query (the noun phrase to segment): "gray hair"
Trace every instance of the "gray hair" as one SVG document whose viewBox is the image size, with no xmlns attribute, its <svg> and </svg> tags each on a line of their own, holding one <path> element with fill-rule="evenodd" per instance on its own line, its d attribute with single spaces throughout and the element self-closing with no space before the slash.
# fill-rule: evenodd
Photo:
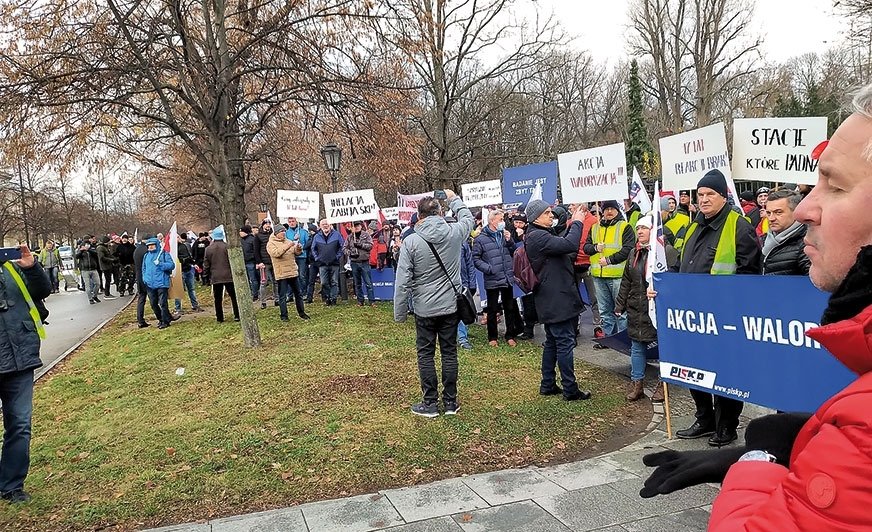
<svg viewBox="0 0 872 532">
<path fill-rule="evenodd" d="M 497 217 L 497 216 L 504 215 L 504 211 L 503 211 L 499 209 L 494 209 L 489 212 L 488 218 L 488 222 L 489 222 Z"/>
<path fill-rule="evenodd" d="M 793 191 L 784 189 L 779 189 L 769 193 L 767 203 L 777 200 L 783 199 L 787 199 L 788 205 L 791 211 L 794 211 L 802 199 L 801 195 Z"/>
<path fill-rule="evenodd" d="M 872 119 L 872 84 L 867 84 L 854 92 L 851 103 L 853 111 L 866 117 Z"/>
</svg>

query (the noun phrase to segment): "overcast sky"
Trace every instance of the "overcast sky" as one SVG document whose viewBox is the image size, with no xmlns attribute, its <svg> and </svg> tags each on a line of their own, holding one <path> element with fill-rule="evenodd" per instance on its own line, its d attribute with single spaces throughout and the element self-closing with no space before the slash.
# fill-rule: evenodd
<svg viewBox="0 0 872 532">
<path fill-rule="evenodd" d="M 768 62 L 782 62 L 790 58 L 807 52 L 825 49 L 840 41 L 845 21 L 832 13 L 832 0 L 756 0 L 754 29 L 764 39 L 763 50 L 764 59 Z M 542 12 L 553 11 L 569 35 L 576 38 L 575 44 L 578 48 L 588 50 L 597 61 L 615 61 L 628 56 L 625 41 L 628 30 L 627 7 L 631 0 L 534 0 Z"/>
</svg>

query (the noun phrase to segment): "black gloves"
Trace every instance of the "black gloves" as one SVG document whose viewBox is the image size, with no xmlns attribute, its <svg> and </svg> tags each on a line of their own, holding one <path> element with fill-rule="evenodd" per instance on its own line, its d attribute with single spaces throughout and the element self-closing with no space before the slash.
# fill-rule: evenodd
<svg viewBox="0 0 872 532">
<path fill-rule="evenodd" d="M 764 416 L 751 421 L 746 429 L 745 440 L 747 449 L 765 451 L 776 457 L 776 462 L 787 467 L 794 442 L 798 433 L 811 416 L 811 414 L 803 413 L 782 413 Z"/>
<path fill-rule="evenodd" d="M 656 466 L 657 468 L 645 482 L 639 495 L 644 498 L 649 498 L 659 494 L 666 494 L 695 485 L 712 482 L 722 482 L 728 470 L 748 449 L 743 447 L 724 449 L 680 452 L 672 450 L 645 455 L 642 460 L 646 466 Z"/>
</svg>

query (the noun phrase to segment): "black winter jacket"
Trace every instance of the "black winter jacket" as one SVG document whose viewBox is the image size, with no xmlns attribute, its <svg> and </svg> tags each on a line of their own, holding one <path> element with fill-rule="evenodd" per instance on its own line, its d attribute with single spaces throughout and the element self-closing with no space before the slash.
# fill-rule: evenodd
<svg viewBox="0 0 872 532">
<path fill-rule="evenodd" d="M 131 243 L 123 243 L 118 245 L 116 253 L 118 257 L 120 265 L 134 265 L 133 256 L 135 249 L 135 245 Z"/>
<path fill-rule="evenodd" d="M 255 249 L 259 244 L 258 238 L 251 234 L 249 234 L 241 239 L 241 244 L 243 255 L 244 263 L 257 263 Z"/>
<path fill-rule="evenodd" d="M 186 242 L 180 242 L 177 247 L 178 253 L 178 257 L 182 272 L 189 272 L 193 266 L 194 262 L 192 254 L 191 249 Z"/>
<path fill-rule="evenodd" d="M 513 261 L 512 256 L 514 252 L 515 245 L 513 240 L 507 241 L 501 231 L 495 235 L 491 233 L 489 228 L 484 228 L 480 235 L 475 238 L 472 250 L 472 256 L 476 269 L 483 271 L 484 277 L 485 289 L 491 289 L 510 286 L 514 285 Z"/>
<path fill-rule="evenodd" d="M 260 263 L 271 266 L 272 262 L 271 257 L 266 249 L 271 233 L 261 231 L 256 236 L 255 247 L 254 245 L 256 263 L 260 264 Z"/>
<path fill-rule="evenodd" d="M 620 314 L 627 311 L 627 331 L 630 338 L 640 342 L 649 343 L 657 340 L 657 331 L 652 322 L 648 313 L 648 308 L 646 272 L 649 248 L 638 248 L 630 257 L 624 270 L 619 292 L 615 304 L 615 312 Z M 678 251 L 670 245 L 666 245 L 666 262 L 669 271 L 677 272 L 679 267 Z"/>
<path fill-rule="evenodd" d="M 801 276 L 808 275 L 810 264 L 810 260 L 804 251 L 804 240 L 808 229 L 805 225 L 799 230 L 786 241 L 776 245 L 763 259 L 763 275 L 797 275 Z"/>
<path fill-rule="evenodd" d="M 563 322 L 572 319 L 576 319 L 584 307 L 580 296 L 573 268 L 573 256 L 578 252 L 582 231 L 582 222 L 573 221 L 565 236 L 555 236 L 549 228 L 544 228 L 534 224 L 529 224 L 525 240 L 525 250 L 532 267 L 539 280 L 539 284 L 533 293 L 535 306 L 540 322 L 546 324 Z"/>
<path fill-rule="evenodd" d="M 197 239 L 192 245 L 192 255 L 194 260 L 196 264 L 202 266 L 205 255 L 205 251 L 210 243 L 208 239 L 204 240 Z"/>
<path fill-rule="evenodd" d="M 7 302 L 8 309 L 0 313 L 0 374 L 29 370 L 43 366 L 39 355 L 40 341 L 35 324 L 29 313 L 29 308 L 23 295 L 11 275 L 7 272 L 5 267 L 0 266 L 0 298 Z M 40 301 L 49 296 L 52 288 L 48 277 L 40 264 L 36 262 L 33 267 L 27 269 L 15 268 L 24 282 L 33 301 Z"/>
<path fill-rule="evenodd" d="M 100 265 L 96 249 L 92 246 L 87 250 L 79 250 L 76 254 L 76 261 L 80 270 L 85 271 L 100 271 Z"/>
<path fill-rule="evenodd" d="M 143 281 L 142 274 L 142 266 L 145 254 L 147 253 L 147 246 L 142 243 L 138 243 L 134 251 L 133 256 L 135 277 L 138 289 L 140 293 L 146 293 L 146 287 Z"/>
<path fill-rule="evenodd" d="M 680 273 L 710 273 L 713 264 L 718 242 L 728 214 L 731 209 L 727 204 L 717 215 L 710 220 L 706 220 L 703 214 L 699 213 L 694 221 L 699 225 L 684 245 L 682 252 L 680 269 Z M 744 217 L 740 216 L 737 221 L 736 232 L 736 274 L 760 274 L 762 265 L 761 254 L 755 229 Z"/>
</svg>

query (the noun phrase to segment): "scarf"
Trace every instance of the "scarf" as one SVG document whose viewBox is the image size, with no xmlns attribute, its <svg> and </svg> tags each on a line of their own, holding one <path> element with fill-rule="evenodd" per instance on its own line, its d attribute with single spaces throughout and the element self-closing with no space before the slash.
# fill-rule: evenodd
<svg viewBox="0 0 872 532">
<path fill-rule="evenodd" d="M 771 231 L 767 235 L 762 250 L 764 258 L 778 245 L 786 241 L 790 238 L 803 227 L 802 223 L 795 221 L 789 228 L 777 234 Z"/>
<path fill-rule="evenodd" d="M 821 325 L 833 323 L 854 317 L 872 303 L 872 245 L 861 248 L 854 266 L 849 271 L 842 283 L 833 293 L 829 299 L 828 306 L 823 314 Z"/>
</svg>

